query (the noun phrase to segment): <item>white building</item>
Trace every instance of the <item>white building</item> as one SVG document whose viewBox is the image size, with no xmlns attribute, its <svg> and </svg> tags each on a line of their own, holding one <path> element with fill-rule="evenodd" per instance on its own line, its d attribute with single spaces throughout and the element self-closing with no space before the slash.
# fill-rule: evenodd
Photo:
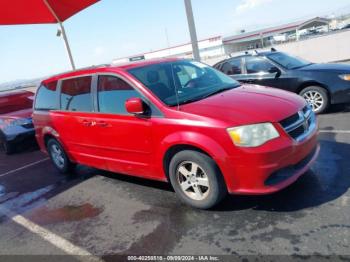
<svg viewBox="0 0 350 262">
<path fill-rule="evenodd" d="M 316 18 L 300 21 L 282 25 L 272 27 L 250 32 L 246 32 L 241 34 L 225 37 L 223 40 L 223 45 L 224 43 L 226 53 L 228 54 L 245 51 L 253 49 L 258 49 L 267 47 L 271 46 L 275 44 L 287 42 L 293 42 L 304 38 L 309 35 L 313 32 L 322 33 L 328 32 L 330 20 L 324 18 L 316 17 Z"/>
<path fill-rule="evenodd" d="M 113 64 L 125 63 L 126 62 L 151 59 L 160 58 L 172 57 L 189 58 L 193 58 L 192 46 L 190 42 L 186 44 L 184 44 L 167 48 L 141 54 L 122 58 L 118 58 L 113 60 Z M 199 41 L 198 43 L 200 51 L 200 55 L 203 60 L 222 56 L 225 54 L 221 35 L 214 37 Z"/>
</svg>

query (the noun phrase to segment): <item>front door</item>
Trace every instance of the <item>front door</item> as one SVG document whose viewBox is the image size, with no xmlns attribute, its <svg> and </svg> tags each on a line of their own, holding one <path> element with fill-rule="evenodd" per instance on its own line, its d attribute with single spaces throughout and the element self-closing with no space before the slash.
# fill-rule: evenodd
<svg viewBox="0 0 350 262">
<path fill-rule="evenodd" d="M 233 58 L 226 61 L 220 66 L 219 70 L 228 75 L 234 79 L 238 81 L 240 81 L 243 79 L 244 79 L 243 71 L 243 67 L 242 58 L 240 57 L 236 58 Z"/>
<path fill-rule="evenodd" d="M 94 133 L 94 154 L 100 158 L 105 159 L 108 170 L 127 174 L 151 177 L 154 176 L 151 167 L 152 159 L 152 118 L 132 115 L 127 112 L 125 108 L 125 103 L 128 98 L 143 98 L 141 94 L 125 81 L 118 77 L 110 75 L 100 75 L 97 80 L 96 89 L 96 93 L 97 97 L 96 102 L 98 109 L 94 116 L 94 125 L 92 129 Z"/>
<path fill-rule="evenodd" d="M 253 56 L 246 56 L 244 62 L 245 72 L 244 77 L 241 78 L 241 81 L 246 83 L 278 88 L 288 90 L 292 79 L 291 79 L 287 73 L 277 67 L 267 59 L 265 57 Z"/>
</svg>

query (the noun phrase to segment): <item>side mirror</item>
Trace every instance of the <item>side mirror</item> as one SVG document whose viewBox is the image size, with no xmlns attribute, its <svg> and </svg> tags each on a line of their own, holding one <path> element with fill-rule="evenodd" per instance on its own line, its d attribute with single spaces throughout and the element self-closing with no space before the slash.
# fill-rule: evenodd
<svg viewBox="0 0 350 262">
<path fill-rule="evenodd" d="M 271 67 L 269 71 L 269 73 L 274 74 L 276 74 L 276 78 L 278 78 L 281 74 L 281 70 L 279 68 L 275 67 Z"/>
<path fill-rule="evenodd" d="M 125 103 L 125 107 L 128 113 L 136 115 L 140 115 L 144 114 L 146 110 L 144 102 L 139 98 L 129 98 Z"/>
</svg>

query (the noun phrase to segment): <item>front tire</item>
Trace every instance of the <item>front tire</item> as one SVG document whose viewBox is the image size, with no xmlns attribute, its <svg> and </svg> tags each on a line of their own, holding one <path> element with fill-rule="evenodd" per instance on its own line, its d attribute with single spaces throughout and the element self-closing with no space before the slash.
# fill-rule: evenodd
<svg viewBox="0 0 350 262">
<path fill-rule="evenodd" d="M 47 144 L 47 150 L 51 159 L 52 162 L 57 170 L 62 174 L 68 174 L 74 170 L 75 165 L 69 160 L 68 156 L 61 145 L 58 141 L 54 139 L 50 139 Z"/>
<path fill-rule="evenodd" d="M 15 145 L 9 142 L 3 142 L 3 146 L 5 153 L 5 154 L 10 155 L 14 154 L 16 150 L 16 149 Z"/>
<path fill-rule="evenodd" d="M 317 86 L 311 86 L 302 90 L 300 94 L 312 107 L 313 111 L 317 114 L 320 114 L 326 112 L 326 111 L 330 105 L 329 97 L 328 96 L 327 92 L 324 88 Z"/>
<path fill-rule="evenodd" d="M 170 181 L 175 191 L 182 202 L 199 209 L 209 209 L 213 207 L 223 200 L 227 193 L 227 189 L 221 173 L 214 160 L 205 154 L 195 151 L 189 150 L 185 150 L 176 154 L 172 159 L 169 166 Z"/>
</svg>

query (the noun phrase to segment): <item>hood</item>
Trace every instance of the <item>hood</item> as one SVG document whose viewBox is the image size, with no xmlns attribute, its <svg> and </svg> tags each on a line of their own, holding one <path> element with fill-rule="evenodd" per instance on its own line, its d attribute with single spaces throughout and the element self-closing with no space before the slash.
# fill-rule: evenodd
<svg viewBox="0 0 350 262">
<path fill-rule="evenodd" d="M 32 108 L 27 108 L 29 109 L 25 109 L 9 113 L 5 114 L 0 114 L 0 119 L 16 119 L 27 118 L 31 118 L 32 116 L 33 111 Z"/>
<path fill-rule="evenodd" d="M 266 122 L 278 122 L 294 114 L 303 108 L 306 104 L 305 100 L 299 96 L 293 93 L 277 89 L 252 85 L 242 85 L 241 87 L 221 93 L 199 101 L 182 106 L 181 110 L 185 112 L 215 119 L 223 121 L 230 125 L 242 125 Z"/>
<path fill-rule="evenodd" d="M 321 72 L 340 73 L 350 73 L 350 65 L 344 64 L 330 64 L 326 63 L 324 64 L 312 64 L 305 67 L 299 69 L 299 70 L 304 71 L 316 71 Z"/>
</svg>

